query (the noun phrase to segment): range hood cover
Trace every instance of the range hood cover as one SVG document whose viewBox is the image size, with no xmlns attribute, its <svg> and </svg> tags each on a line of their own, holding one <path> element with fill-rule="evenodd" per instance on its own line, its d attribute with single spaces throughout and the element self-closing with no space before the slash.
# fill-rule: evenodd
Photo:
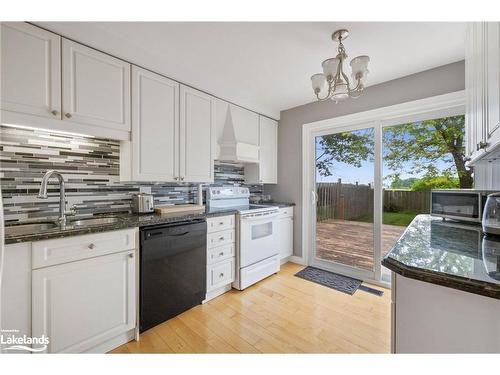
<svg viewBox="0 0 500 375">
<path fill-rule="evenodd" d="M 259 163 L 259 146 L 238 141 L 236 134 L 230 108 L 227 109 L 223 132 L 219 142 L 220 149 L 219 160 L 224 161 L 244 163 Z"/>
</svg>

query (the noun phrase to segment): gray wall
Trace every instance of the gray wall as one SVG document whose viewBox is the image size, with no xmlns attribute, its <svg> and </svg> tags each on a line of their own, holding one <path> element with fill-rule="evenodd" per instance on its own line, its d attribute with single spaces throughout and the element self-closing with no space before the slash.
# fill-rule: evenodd
<svg viewBox="0 0 500 375">
<path fill-rule="evenodd" d="M 307 123 L 406 102 L 462 90 L 465 88 L 464 78 L 464 61 L 457 62 L 376 85 L 367 88 L 363 95 L 357 99 L 353 99 L 337 104 L 330 101 L 322 102 L 314 102 L 282 111 L 280 117 L 278 139 L 278 184 L 273 186 L 269 185 L 265 187 L 265 192 L 272 194 L 274 200 L 296 202 L 294 228 L 294 254 L 300 257 L 302 252 L 302 125 Z"/>
</svg>

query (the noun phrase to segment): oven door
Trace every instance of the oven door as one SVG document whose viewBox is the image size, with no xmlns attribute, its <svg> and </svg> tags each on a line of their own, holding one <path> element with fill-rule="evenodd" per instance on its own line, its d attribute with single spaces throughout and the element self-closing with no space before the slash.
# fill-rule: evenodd
<svg viewBox="0 0 500 375">
<path fill-rule="evenodd" d="M 240 237 L 239 246 L 240 244 L 239 258 L 240 268 L 248 266 L 275 255 L 279 253 L 277 231 L 277 219 L 278 211 L 261 212 L 254 214 L 244 214 L 240 216 Z"/>
</svg>

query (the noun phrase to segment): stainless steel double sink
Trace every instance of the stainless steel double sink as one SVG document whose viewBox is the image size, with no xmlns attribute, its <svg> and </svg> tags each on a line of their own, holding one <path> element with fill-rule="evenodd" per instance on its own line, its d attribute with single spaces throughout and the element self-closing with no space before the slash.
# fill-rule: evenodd
<svg viewBox="0 0 500 375">
<path fill-rule="evenodd" d="M 51 221 L 42 222 L 10 225 L 5 226 L 5 236 L 16 236 L 34 234 L 57 229 L 63 229 L 58 222 Z M 117 217 L 91 217 L 87 218 L 84 218 L 68 221 L 65 227 L 67 229 L 73 229 L 111 224 L 119 222 L 123 219 Z"/>
</svg>

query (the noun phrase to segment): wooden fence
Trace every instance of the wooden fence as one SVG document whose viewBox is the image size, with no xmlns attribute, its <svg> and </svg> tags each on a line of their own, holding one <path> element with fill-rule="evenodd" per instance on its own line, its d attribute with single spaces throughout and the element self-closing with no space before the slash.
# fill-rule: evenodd
<svg viewBox="0 0 500 375">
<path fill-rule="evenodd" d="M 371 185 L 353 184 L 343 184 L 340 180 L 336 183 L 316 183 L 317 199 L 317 221 L 332 219 L 350 220 L 363 217 L 369 217 L 373 215 L 373 188 Z M 412 210 L 422 213 L 428 213 L 430 205 L 430 192 L 418 192 L 402 190 L 387 190 L 383 189 L 383 197 L 384 211 L 393 211 Z"/>
</svg>

